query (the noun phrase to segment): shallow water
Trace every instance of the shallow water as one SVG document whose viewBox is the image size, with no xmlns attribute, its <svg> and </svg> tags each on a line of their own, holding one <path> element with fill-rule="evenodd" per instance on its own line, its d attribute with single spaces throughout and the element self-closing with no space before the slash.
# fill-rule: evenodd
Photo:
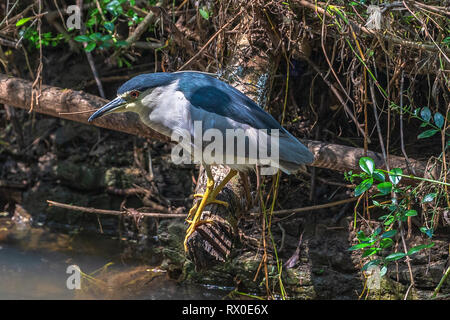
<svg viewBox="0 0 450 320">
<path fill-rule="evenodd" d="M 222 299 L 231 290 L 205 286 L 181 285 L 168 278 L 166 273 L 155 266 L 143 265 L 137 261 L 129 262 L 124 262 L 123 255 L 123 248 L 117 240 L 78 235 L 75 238 L 64 234 L 53 233 L 41 228 L 29 228 L 22 230 L 10 225 L 5 226 L 0 223 L 0 299 L 155 299 Z M 72 272 L 67 273 L 67 268 L 72 265 L 77 265 L 84 274 L 91 275 L 95 278 L 89 282 L 89 277 L 81 277 L 81 289 L 68 289 L 67 282 Z M 91 273 L 111 263 L 106 270 L 93 274 Z"/>
</svg>

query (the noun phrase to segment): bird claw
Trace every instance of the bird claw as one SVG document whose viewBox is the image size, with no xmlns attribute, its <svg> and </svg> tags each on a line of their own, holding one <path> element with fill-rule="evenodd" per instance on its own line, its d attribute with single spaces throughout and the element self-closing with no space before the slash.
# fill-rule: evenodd
<svg viewBox="0 0 450 320">
<path fill-rule="evenodd" d="M 187 229 L 185 238 L 184 243 L 184 248 L 186 253 L 188 251 L 187 244 L 188 240 L 198 226 L 208 223 L 213 223 L 215 220 L 200 220 L 202 212 L 200 212 L 199 203 L 202 201 L 197 201 L 194 205 L 190 210 L 188 216 L 185 221 L 190 224 L 189 228 Z M 226 208 L 230 207 L 228 203 L 220 200 L 212 199 L 208 196 L 204 204 L 203 209 L 207 205 L 213 203 L 225 206 Z M 194 197 L 197 198 L 204 198 L 204 194 L 195 194 Z"/>
<path fill-rule="evenodd" d="M 193 217 L 198 207 L 199 203 L 199 201 L 197 201 L 192 208 L 191 208 L 185 221 L 189 223 L 192 223 L 191 217 Z M 206 202 L 205 206 L 210 204 L 213 203 L 225 206 L 227 208 L 229 207 L 229 203 L 227 203 L 227 202 L 215 199 L 208 199 Z M 204 195 L 202 194 L 194 194 L 194 198 L 203 198 Z"/>
</svg>

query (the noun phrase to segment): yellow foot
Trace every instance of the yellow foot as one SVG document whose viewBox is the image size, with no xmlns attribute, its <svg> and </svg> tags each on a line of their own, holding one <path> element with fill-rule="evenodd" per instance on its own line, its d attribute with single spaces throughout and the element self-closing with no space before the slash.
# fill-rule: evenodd
<svg viewBox="0 0 450 320">
<path fill-rule="evenodd" d="M 205 165 L 205 168 L 207 175 L 206 187 L 204 195 L 199 194 L 195 194 L 194 197 L 202 197 L 201 201 L 197 201 L 191 210 L 190 210 L 186 221 L 190 224 L 189 228 L 187 229 L 186 236 L 184 242 L 184 248 L 187 253 L 187 242 L 189 238 L 198 226 L 202 224 L 208 223 L 212 223 L 212 220 L 200 220 L 201 216 L 206 205 L 213 203 L 220 204 L 228 207 L 229 203 L 215 199 L 219 193 L 237 172 L 237 171 L 231 169 L 228 174 L 220 183 L 216 188 L 214 188 L 215 182 L 211 170 L 210 166 Z"/>
<path fill-rule="evenodd" d="M 192 218 L 196 212 L 200 203 L 200 201 L 197 201 L 192 208 L 191 208 L 185 221 L 189 223 L 192 223 Z M 213 199 L 207 199 L 205 205 L 205 206 L 210 204 L 213 203 L 222 205 L 228 208 L 229 204 L 227 202 L 219 200 Z M 203 198 L 204 195 L 202 194 L 194 194 L 194 198 Z"/>
<path fill-rule="evenodd" d="M 203 199 L 201 201 L 197 201 L 194 205 L 190 210 L 188 216 L 186 220 L 190 225 L 186 232 L 184 243 L 184 248 L 187 253 L 187 242 L 190 236 L 191 236 L 198 226 L 208 223 L 213 223 L 213 220 L 200 220 L 201 215 L 206 205 L 213 203 L 222 205 L 228 208 L 229 204 L 227 202 L 211 198 L 210 194 L 205 200 L 205 195 L 199 194 L 195 194 L 194 197 Z"/>
</svg>

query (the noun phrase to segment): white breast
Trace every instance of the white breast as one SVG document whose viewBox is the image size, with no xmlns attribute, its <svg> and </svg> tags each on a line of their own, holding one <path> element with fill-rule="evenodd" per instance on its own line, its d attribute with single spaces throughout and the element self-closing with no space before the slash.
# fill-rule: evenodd
<svg viewBox="0 0 450 320">
<path fill-rule="evenodd" d="M 147 107 L 140 114 L 140 118 L 146 125 L 159 132 L 169 137 L 171 136 L 174 130 L 189 130 L 191 121 L 189 111 L 189 103 L 182 92 L 178 91 L 178 80 L 169 85 L 156 88 L 141 101 Z"/>
</svg>

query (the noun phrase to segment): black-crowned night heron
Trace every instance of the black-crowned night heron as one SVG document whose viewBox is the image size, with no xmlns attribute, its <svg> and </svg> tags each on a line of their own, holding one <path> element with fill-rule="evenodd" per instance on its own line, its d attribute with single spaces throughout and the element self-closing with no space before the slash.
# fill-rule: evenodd
<svg viewBox="0 0 450 320">
<path fill-rule="evenodd" d="M 227 84 L 205 73 L 189 71 L 185 72 L 144 74 L 135 77 L 123 84 L 118 90 L 116 98 L 95 112 L 88 120 L 91 121 L 106 114 L 131 111 L 137 113 L 143 123 L 158 132 L 174 139 L 173 136 L 186 137 L 179 143 L 184 150 L 194 157 L 199 154 L 198 162 L 202 163 L 207 173 L 207 185 L 203 195 L 193 195 L 202 198 L 190 210 L 187 221 L 190 225 L 187 231 L 184 243 L 185 249 L 189 238 L 198 226 L 209 221 L 200 219 L 204 207 L 212 202 L 227 206 L 226 202 L 216 200 L 217 195 L 237 172 L 246 172 L 257 164 L 279 169 L 289 174 L 299 170 L 302 165 L 310 163 L 314 160 L 312 153 L 292 135 L 288 132 L 270 115 L 244 94 Z M 216 187 L 210 166 L 220 164 L 227 165 L 231 169 L 229 173 Z M 217 144 L 213 148 L 205 142 L 214 140 Z M 234 144 L 235 139 L 239 140 L 242 135 L 244 144 Z M 230 133 L 233 139 L 227 140 Z M 210 152 L 205 156 L 207 148 Z"/>
</svg>

